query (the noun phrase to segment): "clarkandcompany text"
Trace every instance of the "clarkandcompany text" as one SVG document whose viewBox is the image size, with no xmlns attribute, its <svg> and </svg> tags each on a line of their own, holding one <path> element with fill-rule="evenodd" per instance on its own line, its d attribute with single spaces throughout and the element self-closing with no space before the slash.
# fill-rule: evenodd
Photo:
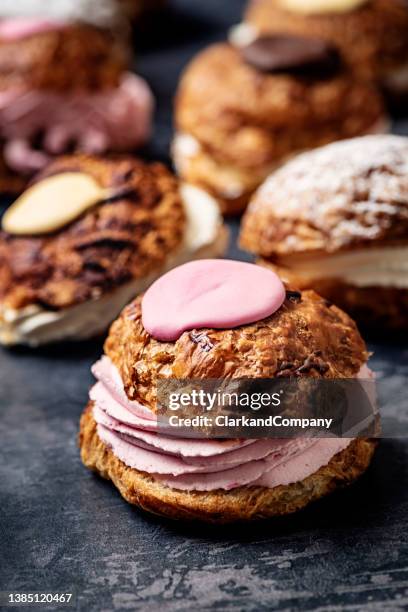
<svg viewBox="0 0 408 612">
<path fill-rule="evenodd" d="M 170 426 L 175 427 L 277 427 L 289 427 L 303 429 L 315 428 L 324 429 L 330 429 L 334 419 L 320 418 L 306 418 L 284 417 L 281 415 L 277 415 L 265 417 L 249 417 L 245 416 L 233 417 L 226 415 L 219 415 L 215 417 L 205 415 L 201 415 L 189 418 L 172 415 L 168 421 Z"/>
</svg>

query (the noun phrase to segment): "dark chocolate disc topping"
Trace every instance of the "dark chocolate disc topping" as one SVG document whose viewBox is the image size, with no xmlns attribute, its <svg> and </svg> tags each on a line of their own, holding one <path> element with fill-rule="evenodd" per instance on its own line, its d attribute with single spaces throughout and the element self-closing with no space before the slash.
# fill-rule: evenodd
<svg viewBox="0 0 408 612">
<path fill-rule="evenodd" d="M 262 35 L 248 45 L 241 47 L 242 56 L 247 63 L 261 71 L 273 73 L 288 72 L 308 76 L 329 76 L 338 70 L 340 63 L 339 55 L 334 47 L 321 39 L 284 35 Z"/>
</svg>

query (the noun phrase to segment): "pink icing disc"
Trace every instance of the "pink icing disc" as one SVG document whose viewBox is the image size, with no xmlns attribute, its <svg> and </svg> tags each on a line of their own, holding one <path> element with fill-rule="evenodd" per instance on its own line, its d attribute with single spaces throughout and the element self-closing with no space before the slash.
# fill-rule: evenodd
<svg viewBox="0 0 408 612">
<path fill-rule="evenodd" d="M 261 320 L 271 315 L 280 308 L 285 298 L 285 288 L 278 276 L 268 269 L 252 264 L 227 260 L 201 260 L 188 263 L 172 270 L 155 282 L 146 293 L 142 302 L 142 319 L 144 327 L 149 334 L 160 341 L 175 341 L 187 330 L 206 327 L 218 329 L 229 329 Z"/>
<path fill-rule="evenodd" d="M 63 22 L 37 18 L 22 18 L 6 19 L 0 20 L 0 39 L 11 41 L 23 39 L 39 33 L 58 30 L 64 28 L 66 24 Z"/>
</svg>

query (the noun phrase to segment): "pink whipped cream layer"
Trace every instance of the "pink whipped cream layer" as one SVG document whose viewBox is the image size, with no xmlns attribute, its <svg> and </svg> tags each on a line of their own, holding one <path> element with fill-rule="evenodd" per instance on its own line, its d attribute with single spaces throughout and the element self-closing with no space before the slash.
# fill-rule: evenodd
<svg viewBox="0 0 408 612">
<path fill-rule="evenodd" d="M 134 149 L 146 142 L 151 132 L 153 105 L 153 99 L 150 89 L 143 79 L 130 73 L 124 73 L 118 88 L 94 93 L 76 92 L 69 94 L 61 94 L 49 91 L 41 91 L 27 90 L 22 88 L 0 91 L 0 137 L 4 142 L 4 157 L 7 164 L 14 171 L 28 175 L 41 169 L 51 160 L 52 156 L 64 153 L 72 149 L 91 154 L 102 154 L 108 151 L 122 152 Z M 42 143 L 38 149 L 38 136 Z"/>
<path fill-rule="evenodd" d="M 92 367 L 97 381 L 89 395 L 94 404 L 93 414 L 96 421 L 98 434 L 102 441 L 110 447 L 114 455 L 130 467 L 151 474 L 154 478 L 171 487 L 182 490 L 212 491 L 218 489 L 228 490 L 242 486 L 262 486 L 270 488 L 301 481 L 329 462 L 334 455 L 343 450 L 350 444 L 351 439 L 326 438 L 320 439 L 207 440 L 178 438 L 158 432 L 156 417 L 149 409 L 135 401 L 130 401 L 125 393 L 119 372 L 106 355 Z M 361 377 L 371 376 L 366 366 L 360 373 Z"/>
<path fill-rule="evenodd" d="M 64 29 L 67 24 L 62 21 L 51 20 L 31 17 L 18 17 L 20 18 L 0 19 L 0 40 L 9 41 L 14 41 L 21 40 L 40 33 Z"/>
<path fill-rule="evenodd" d="M 145 293 L 142 304 L 142 315 L 144 328 L 155 338 L 161 341 L 175 341 L 187 330 L 206 327 L 218 329 L 229 329 L 260 320 L 270 316 L 280 308 L 285 298 L 285 288 L 279 277 L 271 270 L 252 264 L 227 260 L 201 260 L 188 263 L 172 270 L 158 279 Z"/>
</svg>

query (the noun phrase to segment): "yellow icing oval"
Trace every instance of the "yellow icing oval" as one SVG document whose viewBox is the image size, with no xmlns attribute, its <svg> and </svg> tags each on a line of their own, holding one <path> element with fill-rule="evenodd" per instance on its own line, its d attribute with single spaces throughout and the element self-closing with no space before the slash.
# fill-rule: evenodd
<svg viewBox="0 0 408 612">
<path fill-rule="evenodd" d="M 94 178 L 87 174 L 79 172 L 66 172 L 49 177 L 37 183 L 25 191 L 4 214 L 2 222 L 3 230 L 11 234 L 20 235 L 37 235 L 57 231 L 70 223 L 96 204 L 109 196 L 106 189 L 100 186 Z"/>
<path fill-rule="evenodd" d="M 367 3 L 368 0 L 280 0 L 281 5 L 285 8 L 293 12 L 308 14 L 341 13 L 349 12 L 354 10 Z"/>
</svg>

